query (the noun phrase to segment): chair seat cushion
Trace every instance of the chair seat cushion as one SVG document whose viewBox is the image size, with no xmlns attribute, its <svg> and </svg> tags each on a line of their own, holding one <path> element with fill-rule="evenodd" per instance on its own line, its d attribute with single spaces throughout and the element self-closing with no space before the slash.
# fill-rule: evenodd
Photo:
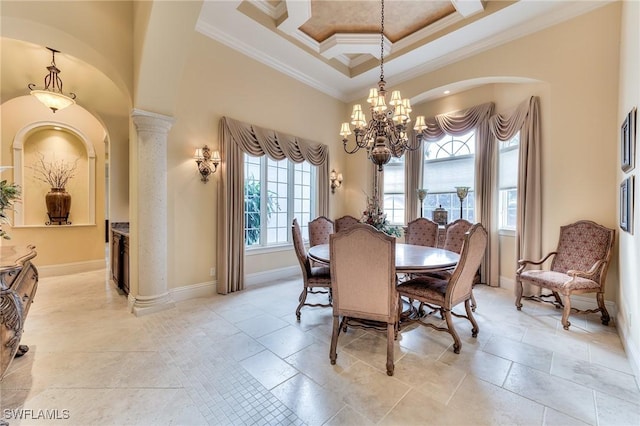
<svg viewBox="0 0 640 426">
<path fill-rule="evenodd" d="M 589 279 L 581 277 L 576 277 L 573 281 L 571 276 L 561 272 L 538 270 L 529 270 L 520 274 L 521 281 L 557 291 L 561 293 L 573 290 L 598 289 L 600 287 L 598 283 Z"/>
<path fill-rule="evenodd" d="M 418 277 L 402 283 L 397 286 L 398 292 L 405 296 L 421 300 L 429 300 L 435 303 L 440 304 L 444 302 L 444 298 L 448 281 L 432 277 Z"/>
<path fill-rule="evenodd" d="M 319 267 L 311 267 L 311 273 L 308 280 L 308 284 L 311 286 L 313 284 L 320 286 L 330 286 L 331 279 L 330 272 L 330 268 L 325 266 L 321 266 Z"/>
</svg>

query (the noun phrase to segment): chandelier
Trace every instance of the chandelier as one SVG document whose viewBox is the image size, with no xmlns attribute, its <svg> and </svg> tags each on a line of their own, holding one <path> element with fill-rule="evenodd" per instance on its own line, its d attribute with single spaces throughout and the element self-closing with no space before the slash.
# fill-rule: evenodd
<svg viewBox="0 0 640 426">
<path fill-rule="evenodd" d="M 355 143 L 354 148 L 348 148 L 349 137 L 352 133 L 349 122 L 342 123 L 340 132 L 344 149 L 348 154 L 352 154 L 361 149 L 366 149 L 368 157 L 372 162 L 378 166 L 378 171 L 382 171 L 384 165 L 388 163 L 392 156 L 400 158 L 407 150 L 414 151 L 420 147 L 422 136 L 422 131 L 426 128 L 424 116 L 418 116 L 414 128 L 417 135 L 413 143 L 407 132 L 407 127 L 410 122 L 411 103 L 408 98 L 403 99 L 399 90 L 392 91 L 388 107 L 386 101 L 386 95 L 384 75 L 384 0 L 381 0 L 381 27 L 380 31 L 381 43 L 380 68 L 380 80 L 377 88 L 370 89 L 367 101 L 370 105 L 371 120 L 367 123 L 365 114 L 360 104 L 354 105 L 351 117 L 351 123 L 354 127 Z"/>
<path fill-rule="evenodd" d="M 75 103 L 76 96 L 74 93 L 64 94 L 62 88 L 62 81 L 58 74 L 61 72 L 57 67 L 55 63 L 55 53 L 59 53 L 59 51 L 49 47 L 46 48 L 52 52 L 52 60 L 51 65 L 47 67 L 49 74 L 44 78 L 45 85 L 44 89 L 34 89 L 36 85 L 32 83 L 27 86 L 31 90 L 30 94 L 36 97 L 41 102 L 48 107 L 55 113 L 57 111 L 65 108 Z"/>
</svg>

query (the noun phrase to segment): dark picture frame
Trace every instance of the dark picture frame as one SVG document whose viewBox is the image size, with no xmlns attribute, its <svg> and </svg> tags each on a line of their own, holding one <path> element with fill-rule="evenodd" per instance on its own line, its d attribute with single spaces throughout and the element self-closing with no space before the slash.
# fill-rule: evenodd
<svg viewBox="0 0 640 426">
<path fill-rule="evenodd" d="M 635 151 L 636 129 L 636 108 L 634 107 L 627 115 L 621 127 L 621 167 L 624 172 L 627 172 L 631 170 L 635 167 Z"/>
<path fill-rule="evenodd" d="M 620 188 L 620 228 L 625 231 L 633 234 L 633 222 L 634 200 L 634 176 L 632 175 L 622 181 Z"/>
</svg>

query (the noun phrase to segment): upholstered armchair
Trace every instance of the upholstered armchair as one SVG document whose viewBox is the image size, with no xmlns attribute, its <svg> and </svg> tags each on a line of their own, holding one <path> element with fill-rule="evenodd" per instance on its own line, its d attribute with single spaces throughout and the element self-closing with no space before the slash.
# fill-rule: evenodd
<svg viewBox="0 0 640 426">
<path fill-rule="evenodd" d="M 294 249 L 302 271 L 303 283 L 303 288 L 299 298 L 299 304 L 296 309 L 296 315 L 298 322 L 301 317 L 301 309 L 303 306 L 320 307 L 331 307 L 331 281 L 330 270 L 328 266 L 312 266 L 305 248 L 301 230 L 297 220 L 294 218 L 292 224 L 292 234 Z M 328 303 L 308 303 L 306 301 L 308 294 L 328 294 L 329 298 Z M 318 291 L 314 288 L 322 288 Z"/>
<path fill-rule="evenodd" d="M 452 315 L 468 319 L 472 326 L 472 337 L 477 337 L 479 330 L 478 324 L 473 316 L 471 308 L 472 288 L 475 276 L 484 256 L 487 244 L 487 232 L 481 224 L 475 224 L 466 233 L 462 243 L 459 262 L 448 278 L 421 276 L 399 284 L 397 288 L 398 294 L 417 301 L 430 307 L 436 312 L 440 312 L 445 320 L 447 327 L 442 327 L 432 323 L 424 321 L 424 317 L 408 321 L 418 321 L 422 325 L 441 331 L 448 332 L 454 339 L 453 349 L 456 354 L 460 352 L 462 344 L 453 322 Z M 452 309 L 460 303 L 464 304 L 466 315 L 454 313 Z"/>
<path fill-rule="evenodd" d="M 330 242 L 330 262 L 333 296 L 333 329 L 330 350 L 330 362 L 335 365 L 337 356 L 337 342 L 341 331 L 346 331 L 348 326 L 370 328 L 378 328 L 371 322 L 375 322 L 385 329 L 387 334 L 387 352 L 386 371 L 390 377 L 394 373 L 393 346 L 397 331 L 398 309 L 398 296 L 396 290 L 395 239 L 367 224 L 357 224 L 344 231 L 331 235 Z"/>
<path fill-rule="evenodd" d="M 354 217 L 349 215 L 345 215 L 335 220 L 335 232 L 339 232 L 343 230 L 347 229 L 354 225 L 358 224 L 361 222 L 356 218 Z"/>
<path fill-rule="evenodd" d="M 615 235 L 615 230 L 607 228 L 592 221 L 583 220 L 561 227 L 557 249 L 539 260 L 518 259 L 518 268 L 516 272 L 516 299 L 515 304 L 518 310 L 522 309 L 523 284 L 531 284 L 551 291 L 555 301 L 550 302 L 563 309 L 561 322 L 565 330 L 569 329 L 570 323 L 568 319 L 572 309 L 576 312 L 589 313 L 601 312 L 601 320 L 603 325 L 608 325 L 610 318 L 604 303 L 605 280 L 610 261 Z M 581 311 L 571 307 L 571 294 L 596 293 L 598 309 Z M 548 259 L 552 259 L 549 270 L 527 269 L 532 265 L 540 268 Z M 547 301 L 534 296 L 524 298 Z"/>
<path fill-rule="evenodd" d="M 433 247 L 436 247 L 438 238 L 438 224 L 426 218 L 418 218 L 408 223 L 405 235 L 405 242 L 409 244 Z"/>
</svg>

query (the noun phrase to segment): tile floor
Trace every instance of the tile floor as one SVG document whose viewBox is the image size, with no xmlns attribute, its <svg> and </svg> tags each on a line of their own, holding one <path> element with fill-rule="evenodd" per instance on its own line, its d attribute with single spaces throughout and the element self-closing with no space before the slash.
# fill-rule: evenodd
<svg viewBox="0 0 640 426">
<path fill-rule="evenodd" d="M 475 315 L 481 328 L 477 339 L 471 338 L 467 320 L 457 320 L 464 347 L 459 355 L 453 354 L 451 336 L 418 325 L 402 331 L 395 346 L 395 376 L 385 375 L 385 335 L 370 331 L 352 330 L 340 337 L 337 364 L 331 367 L 328 357 L 332 318 L 330 309 L 304 307 L 300 323 L 294 313 L 302 280 L 294 279 L 253 288 L 234 294 L 179 302 L 174 309 L 139 318 L 127 313 L 125 300 L 107 280 L 105 271 L 41 279 L 25 328 L 23 342 L 31 347 L 27 355 L 14 361 L 1 385 L 0 416 L 13 425 L 247 425 L 251 424 L 338 425 L 640 425 L 640 393 L 615 328 L 601 326 L 597 315 L 573 316 L 571 331 L 564 331 L 559 323 L 560 312 L 549 305 L 526 302 L 522 312 L 515 310 L 511 291 L 478 286 L 475 291 L 479 307 Z"/>
</svg>

